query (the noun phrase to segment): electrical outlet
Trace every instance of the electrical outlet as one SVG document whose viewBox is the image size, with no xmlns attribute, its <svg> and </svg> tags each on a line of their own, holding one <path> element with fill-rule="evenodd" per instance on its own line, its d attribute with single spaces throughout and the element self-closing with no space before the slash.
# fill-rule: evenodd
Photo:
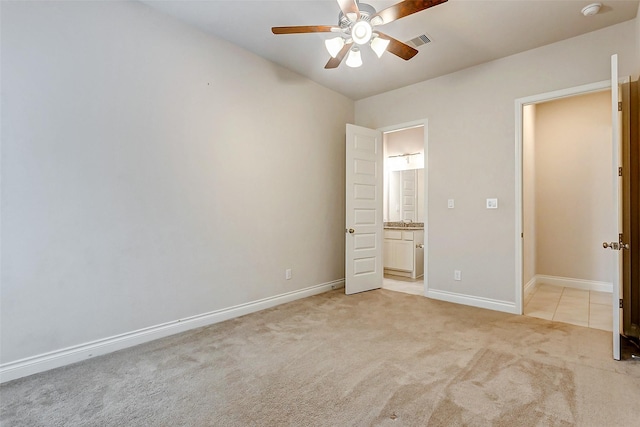
<svg viewBox="0 0 640 427">
<path fill-rule="evenodd" d="M 459 281 L 461 281 L 461 271 L 459 270 L 454 270 L 454 280 Z"/>
<path fill-rule="evenodd" d="M 496 198 L 490 198 L 486 199 L 486 208 L 489 209 L 497 209 L 498 207 L 498 199 Z"/>
<path fill-rule="evenodd" d="M 286 269 L 285 272 L 285 278 L 286 280 L 290 280 L 292 277 L 292 270 L 290 269 Z"/>
</svg>

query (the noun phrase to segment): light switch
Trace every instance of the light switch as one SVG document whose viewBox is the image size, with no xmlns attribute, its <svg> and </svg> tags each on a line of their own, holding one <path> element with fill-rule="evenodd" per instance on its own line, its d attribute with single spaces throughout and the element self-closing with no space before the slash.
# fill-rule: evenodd
<svg viewBox="0 0 640 427">
<path fill-rule="evenodd" d="M 449 209 L 453 209 L 454 207 L 454 199 L 448 199 L 448 205 L 447 205 Z"/>
<path fill-rule="evenodd" d="M 499 199 L 495 198 L 488 199 L 490 198 L 486 199 L 486 208 L 489 209 L 497 209 L 498 207 L 498 200 Z"/>
</svg>

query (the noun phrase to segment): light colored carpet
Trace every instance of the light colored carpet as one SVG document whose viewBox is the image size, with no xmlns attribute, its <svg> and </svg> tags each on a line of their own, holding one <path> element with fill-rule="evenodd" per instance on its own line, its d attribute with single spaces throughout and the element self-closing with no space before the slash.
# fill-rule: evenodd
<svg viewBox="0 0 640 427">
<path fill-rule="evenodd" d="M 0 388 L 2 426 L 366 426 L 370 425 L 393 426 L 549 426 L 620 426 L 639 425 L 640 364 L 633 361 L 614 362 L 611 358 L 611 334 L 603 331 L 434 301 L 424 297 L 383 290 L 348 296 L 337 290 L 87 361 L 7 383 Z"/>
</svg>

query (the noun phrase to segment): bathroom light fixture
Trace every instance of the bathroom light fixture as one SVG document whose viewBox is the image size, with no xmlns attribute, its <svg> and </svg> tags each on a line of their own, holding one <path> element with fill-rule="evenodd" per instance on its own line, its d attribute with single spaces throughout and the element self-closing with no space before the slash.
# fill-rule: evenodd
<svg viewBox="0 0 640 427">
<path fill-rule="evenodd" d="M 355 68 L 360 67 L 362 64 L 361 54 L 359 48 L 357 47 L 353 47 L 349 52 L 349 54 L 346 61 L 346 65 L 350 67 Z"/>
<path fill-rule="evenodd" d="M 402 157 L 417 155 L 421 154 L 421 152 L 417 152 L 415 153 L 407 153 L 395 155 L 388 156 L 389 158 Z"/>
<path fill-rule="evenodd" d="M 581 12 L 585 17 L 590 16 L 596 15 L 599 11 L 603 4 L 599 3 L 594 3 L 584 7 L 581 11 Z"/>
</svg>

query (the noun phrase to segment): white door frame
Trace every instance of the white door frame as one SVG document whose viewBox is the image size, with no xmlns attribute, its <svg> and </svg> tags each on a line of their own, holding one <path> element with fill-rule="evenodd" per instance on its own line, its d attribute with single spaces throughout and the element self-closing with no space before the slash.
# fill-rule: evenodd
<svg viewBox="0 0 640 427">
<path fill-rule="evenodd" d="M 423 126 L 424 162 L 424 170 L 425 168 L 423 188 L 424 186 L 424 205 L 423 207 L 424 217 L 424 274 L 423 278 L 424 282 L 424 296 L 427 296 L 429 287 L 427 275 L 428 273 L 428 217 L 428 180 L 429 170 L 428 166 L 429 162 L 428 151 L 428 118 L 403 123 L 380 128 L 376 129 L 384 134 L 385 133 Z"/>
<path fill-rule="evenodd" d="M 524 232 L 523 225 L 523 113 L 523 106 L 579 95 L 607 90 L 611 88 L 611 84 L 610 80 L 606 80 L 598 82 L 521 98 L 515 100 L 515 118 L 516 122 L 515 127 L 515 190 L 515 259 L 516 263 L 515 280 L 515 307 L 518 314 L 523 315 L 523 242 L 522 233 Z"/>
</svg>

